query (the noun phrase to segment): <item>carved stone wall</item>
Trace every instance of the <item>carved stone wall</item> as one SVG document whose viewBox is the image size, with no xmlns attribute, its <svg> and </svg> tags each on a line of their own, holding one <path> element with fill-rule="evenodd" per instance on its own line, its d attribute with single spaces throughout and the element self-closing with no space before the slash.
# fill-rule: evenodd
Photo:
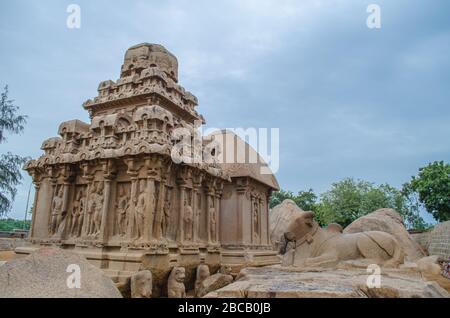
<svg viewBox="0 0 450 318">
<path fill-rule="evenodd" d="M 268 196 L 273 187 L 260 182 L 253 176 L 231 179 L 229 174 L 216 162 L 174 163 L 171 154 L 178 141 L 174 137 L 174 131 L 180 127 L 194 132 L 196 125 L 205 121 L 196 111 L 198 99 L 178 84 L 178 63 L 175 57 L 162 46 L 144 43 L 130 48 L 126 53 L 118 81 L 102 81 L 98 88 L 98 96 L 85 102 L 83 106 L 90 114 L 90 123 L 73 120 L 62 123 L 58 130 L 59 137 L 51 137 L 42 143 L 43 156 L 26 163 L 25 168 L 32 177 L 36 189 L 29 245 L 15 252 L 26 254 L 42 245 L 55 245 L 82 253 L 93 263 L 118 280 L 138 270 L 149 269 L 153 271 L 156 290 L 162 291 L 170 269 L 175 266 L 185 266 L 188 285 L 193 281 L 196 266 L 200 263 L 208 264 L 213 270 L 223 262 L 221 245 L 244 246 L 246 250 L 268 248 Z"/>
</svg>

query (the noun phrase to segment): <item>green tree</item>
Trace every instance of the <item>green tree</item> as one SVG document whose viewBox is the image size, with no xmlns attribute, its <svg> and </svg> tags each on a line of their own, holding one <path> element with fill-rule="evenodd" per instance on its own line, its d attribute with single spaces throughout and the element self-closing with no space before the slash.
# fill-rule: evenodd
<svg viewBox="0 0 450 318">
<path fill-rule="evenodd" d="M 322 194 L 320 202 L 316 207 L 317 208 L 316 215 L 322 224 L 328 224 L 334 222 L 338 223 L 345 227 L 358 218 L 381 208 L 392 208 L 399 212 L 403 217 L 407 226 L 411 228 L 422 228 L 427 226 L 419 214 L 419 210 L 415 208 L 401 191 L 387 184 L 376 186 L 372 183 L 365 181 L 348 178 L 333 184 L 330 190 Z"/>
<path fill-rule="evenodd" d="M 418 199 L 424 206 L 428 212 L 432 214 L 437 221 L 441 222 L 450 220 L 450 164 L 447 164 L 442 161 L 436 161 L 429 164 L 425 167 L 420 168 L 419 171 L 418 176 L 413 176 L 410 182 L 405 184 L 403 188 L 404 193 L 411 195 L 417 192 Z"/>
<path fill-rule="evenodd" d="M 21 171 L 21 167 L 27 159 L 8 152 L 5 154 L 0 154 L 0 216 L 7 214 L 10 210 L 16 194 L 16 186 L 20 183 L 22 178 Z M 0 144 L 6 142 L 6 133 L 18 134 L 23 131 L 26 120 L 26 116 L 17 114 L 20 108 L 14 105 L 14 101 L 8 99 L 8 86 L 5 86 L 4 90 L 1 94 L 0 103 Z"/>
<path fill-rule="evenodd" d="M 30 227 L 31 221 L 29 221 L 17 220 L 9 218 L 7 219 L 0 219 L 0 231 L 5 231 L 10 232 L 14 230 L 28 230 Z"/>
<path fill-rule="evenodd" d="M 273 193 L 270 199 L 270 205 L 269 203 L 270 209 L 277 205 L 281 203 L 286 199 L 290 199 L 294 201 L 300 208 L 306 211 L 313 210 L 314 211 L 317 199 L 316 195 L 311 188 L 307 191 L 299 191 L 297 195 L 294 195 L 293 192 L 281 190 Z"/>
</svg>

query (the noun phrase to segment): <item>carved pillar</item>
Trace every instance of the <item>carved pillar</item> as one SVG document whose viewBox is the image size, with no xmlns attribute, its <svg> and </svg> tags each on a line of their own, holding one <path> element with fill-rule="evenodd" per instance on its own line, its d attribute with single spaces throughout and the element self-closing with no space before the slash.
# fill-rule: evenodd
<svg viewBox="0 0 450 318">
<path fill-rule="evenodd" d="M 162 236 L 162 225 L 163 211 L 165 202 L 166 190 L 165 192 L 166 185 L 167 175 L 169 172 L 170 167 L 168 167 L 161 172 L 159 191 L 156 210 L 154 226 L 154 237 L 159 240 Z"/>
<path fill-rule="evenodd" d="M 148 241 L 155 236 L 153 234 L 154 223 L 156 215 L 155 181 L 159 174 L 160 164 L 159 158 L 149 158 L 145 160 L 145 165 L 147 169 L 147 187 L 145 219 L 143 240 Z M 146 125 L 146 121 L 144 119 L 144 125 Z"/>
<path fill-rule="evenodd" d="M 265 207 L 264 211 L 265 213 L 266 229 L 265 242 L 266 244 L 270 244 L 270 240 L 269 235 L 270 232 L 269 227 L 269 209 L 270 199 L 272 192 L 272 190 L 269 190 L 268 194 L 264 196 L 265 202 Z"/>
<path fill-rule="evenodd" d="M 198 208 L 199 204 L 198 200 L 200 185 L 201 187 L 201 182 L 203 177 L 201 173 L 193 178 L 192 198 L 193 222 L 193 239 L 194 243 L 199 241 L 200 219 L 200 214 L 201 210 Z"/>
<path fill-rule="evenodd" d="M 180 183 L 179 186 L 180 195 L 179 196 L 179 219 L 178 226 L 177 239 L 181 244 L 184 240 L 184 217 L 185 205 L 184 207 L 185 195 L 186 187 L 185 183 Z"/>
<path fill-rule="evenodd" d="M 57 177 L 54 172 L 54 170 L 52 167 L 48 168 L 48 174 L 50 178 L 50 182 L 52 187 L 52 193 L 50 201 L 50 212 L 48 215 L 48 236 L 52 236 L 54 234 L 52 230 L 52 221 L 53 215 L 52 217 L 53 211 L 53 202 L 56 194 L 57 188 Z"/>
<path fill-rule="evenodd" d="M 90 204 L 89 205 L 90 194 L 92 190 L 92 185 L 94 178 L 94 176 L 89 175 L 83 177 L 87 181 L 86 197 L 84 198 L 85 202 L 84 206 L 85 206 L 83 213 L 83 221 L 81 234 L 83 238 L 84 237 L 88 235 L 88 231 L 89 223 L 88 223 Z"/>
<path fill-rule="evenodd" d="M 237 215 L 236 215 L 238 227 L 236 242 L 240 242 L 245 243 L 244 236 L 244 219 L 243 221 L 244 215 L 244 205 L 245 195 L 247 191 L 248 183 L 249 182 L 245 179 L 237 179 L 236 181 L 237 187 L 236 186 L 237 198 L 237 207 L 236 211 Z"/>
<path fill-rule="evenodd" d="M 255 230 L 254 221 L 254 201 L 255 199 L 253 194 L 254 193 L 250 194 L 250 215 L 251 235 L 251 241 L 252 245 L 254 243 L 255 235 L 254 228 Z"/>
<path fill-rule="evenodd" d="M 263 232 L 263 227 L 262 218 L 263 214 L 262 203 L 262 198 L 258 198 L 258 212 L 259 236 L 259 245 L 261 245 L 263 244 L 263 240 L 262 236 Z"/>
<path fill-rule="evenodd" d="M 108 221 L 113 219 L 113 214 L 114 210 L 110 207 L 114 206 L 111 203 L 111 185 L 114 179 L 116 174 L 114 160 L 107 160 L 102 163 L 104 183 L 103 192 L 103 200 L 102 213 L 100 227 L 100 235 L 99 239 L 105 244 L 108 240 L 110 225 Z"/>
<path fill-rule="evenodd" d="M 33 183 L 35 188 L 35 192 L 32 210 L 32 217 L 30 229 L 29 238 L 33 238 L 34 236 L 35 227 L 36 219 L 36 215 L 38 200 L 40 187 L 41 181 L 41 174 L 34 170 L 31 172 Z"/>
<path fill-rule="evenodd" d="M 219 242 L 220 240 L 220 223 L 221 215 L 220 217 L 221 212 L 220 205 L 220 201 L 222 193 L 222 189 L 220 186 L 215 193 L 215 197 L 216 221 L 216 230 L 215 228 L 216 237 L 214 238 L 215 242 Z"/>
<path fill-rule="evenodd" d="M 135 225 L 135 208 L 137 200 L 137 194 L 138 172 L 136 166 L 136 162 L 132 159 L 128 159 L 125 161 L 128 167 L 127 173 L 130 177 L 131 183 L 130 199 L 129 214 L 126 216 L 127 220 L 127 236 L 130 241 L 133 237 Z"/>
<path fill-rule="evenodd" d="M 215 201 L 215 180 L 212 180 L 207 183 L 206 204 L 206 217 L 207 239 L 209 244 L 213 243 L 212 230 L 212 223 L 214 215 L 212 215 L 214 210 L 216 209 L 214 199 Z M 217 223 L 217 216 L 216 214 L 215 219 L 216 225 Z"/>
<path fill-rule="evenodd" d="M 86 194 L 84 200 L 85 200 L 83 216 L 83 220 L 81 234 L 82 237 L 86 237 L 88 234 L 89 226 L 90 196 L 92 190 L 92 186 L 94 178 L 93 171 L 91 171 L 91 166 L 87 163 L 82 163 L 81 166 L 83 177 L 86 181 L 87 185 Z"/>
</svg>

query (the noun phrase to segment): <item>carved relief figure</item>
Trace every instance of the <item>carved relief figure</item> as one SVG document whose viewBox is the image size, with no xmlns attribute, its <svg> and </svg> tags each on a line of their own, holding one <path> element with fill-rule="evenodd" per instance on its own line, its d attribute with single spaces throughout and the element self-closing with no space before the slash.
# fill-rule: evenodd
<svg viewBox="0 0 450 318">
<path fill-rule="evenodd" d="M 145 219 L 146 203 L 145 180 L 141 179 L 139 185 L 139 194 L 137 198 L 136 200 L 135 198 L 135 219 L 134 221 L 136 233 L 136 238 L 141 238 L 143 235 L 144 223 Z"/>
<path fill-rule="evenodd" d="M 163 214 L 161 226 L 162 228 L 162 233 L 163 237 L 167 237 L 170 219 L 171 202 L 170 198 L 170 189 L 167 189 L 166 192 L 166 196 L 163 209 Z"/>
<path fill-rule="evenodd" d="M 128 224 L 127 225 L 129 206 L 129 197 L 126 189 L 124 185 L 122 185 L 119 189 L 119 196 L 118 198 L 116 208 L 117 206 L 117 234 L 124 236 L 126 233 L 127 228 Z"/>
<path fill-rule="evenodd" d="M 259 237 L 259 208 L 257 199 L 254 199 L 252 212 L 253 224 L 253 234 L 254 240 L 257 240 Z"/>
<path fill-rule="evenodd" d="M 188 204 L 187 200 L 185 200 L 184 205 L 184 228 L 185 226 L 184 232 L 185 236 L 185 240 L 190 241 L 192 240 L 193 234 L 193 212 L 192 207 Z"/>
<path fill-rule="evenodd" d="M 185 272 L 185 268 L 183 267 L 174 267 L 169 275 L 168 284 L 167 289 L 168 287 L 168 298 L 186 298 L 185 285 L 184 287 Z"/>
<path fill-rule="evenodd" d="M 96 194 L 95 192 L 93 196 L 94 204 L 93 225 L 92 227 L 93 231 L 92 230 L 91 234 L 96 235 L 100 233 L 101 221 L 102 216 L 103 198 L 103 184 L 104 183 L 100 182 L 98 184 Z"/>
<path fill-rule="evenodd" d="M 62 211 L 63 203 L 63 190 L 61 186 L 56 196 L 53 198 L 52 205 L 51 219 L 50 228 L 49 230 L 50 234 L 55 234 L 58 228 L 58 219 Z"/>
<path fill-rule="evenodd" d="M 212 204 L 209 210 L 210 216 L 210 231 L 211 239 L 213 242 L 216 241 L 216 227 L 217 221 L 216 210 L 214 206 Z"/>
<path fill-rule="evenodd" d="M 93 219 L 95 208 L 95 201 L 94 196 L 96 195 L 97 189 L 96 183 L 92 182 L 91 188 L 88 201 L 87 202 L 87 217 L 85 227 L 86 225 L 86 234 L 89 235 L 92 233 L 93 229 Z"/>
<path fill-rule="evenodd" d="M 79 236 L 82 223 L 83 223 L 84 207 L 84 201 L 83 199 L 84 193 L 82 189 L 80 189 L 77 193 L 75 199 L 73 203 L 72 214 L 72 222 L 71 226 L 70 233 L 73 236 Z"/>
</svg>

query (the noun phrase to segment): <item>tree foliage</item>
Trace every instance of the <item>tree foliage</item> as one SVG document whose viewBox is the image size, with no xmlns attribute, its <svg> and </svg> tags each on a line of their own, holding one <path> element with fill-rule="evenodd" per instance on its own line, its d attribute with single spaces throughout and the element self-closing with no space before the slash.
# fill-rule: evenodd
<svg viewBox="0 0 450 318">
<path fill-rule="evenodd" d="M 302 210 L 311 210 L 315 212 L 315 219 L 323 226 L 333 223 L 338 223 L 345 227 L 358 218 L 381 208 L 392 208 L 399 212 L 403 217 L 408 228 L 423 229 L 428 227 L 419 214 L 419 207 L 413 197 L 405 195 L 403 192 L 387 184 L 377 186 L 372 183 L 365 181 L 348 178 L 332 184 L 330 189 L 318 197 L 311 189 L 307 191 L 301 191 L 296 195 L 289 191 L 282 191 L 276 192 L 271 196 L 270 206 L 272 207 L 280 203 L 285 199 L 292 199 Z"/>
<path fill-rule="evenodd" d="M 7 214 L 10 210 L 16 194 L 16 187 L 21 181 L 22 177 L 20 169 L 27 159 L 9 152 L 0 156 L 0 216 Z M 26 120 L 26 116 L 17 114 L 20 108 L 14 105 L 14 101 L 8 99 L 8 88 L 6 85 L 1 95 L 0 102 L 0 143 L 4 143 L 6 140 L 6 133 L 18 134 L 23 131 Z"/>
<path fill-rule="evenodd" d="M 423 204 L 428 212 L 432 214 L 434 218 L 440 222 L 442 222 L 450 220 L 450 164 L 447 164 L 442 161 L 436 161 L 426 166 L 419 169 L 418 176 L 413 176 L 410 182 L 405 184 L 403 188 L 404 193 L 408 195 L 414 195 L 415 192 L 418 196 L 418 201 Z"/>
<path fill-rule="evenodd" d="M 17 229 L 24 230 L 28 230 L 30 227 L 31 222 L 28 219 L 27 221 L 19 220 L 9 218 L 7 219 L 0 219 L 0 231 L 5 231 L 10 232 Z"/>
<path fill-rule="evenodd" d="M 317 199 L 316 195 L 311 188 L 307 191 L 299 191 L 297 195 L 294 195 L 293 192 L 281 190 L 273 193 L 270 199 L 270 209 L 277 205 L 281 203 L 286 199 L 290 199 L 294 201 L 300 208 L 306 211 L 314 210 Z"/>
</svg>

